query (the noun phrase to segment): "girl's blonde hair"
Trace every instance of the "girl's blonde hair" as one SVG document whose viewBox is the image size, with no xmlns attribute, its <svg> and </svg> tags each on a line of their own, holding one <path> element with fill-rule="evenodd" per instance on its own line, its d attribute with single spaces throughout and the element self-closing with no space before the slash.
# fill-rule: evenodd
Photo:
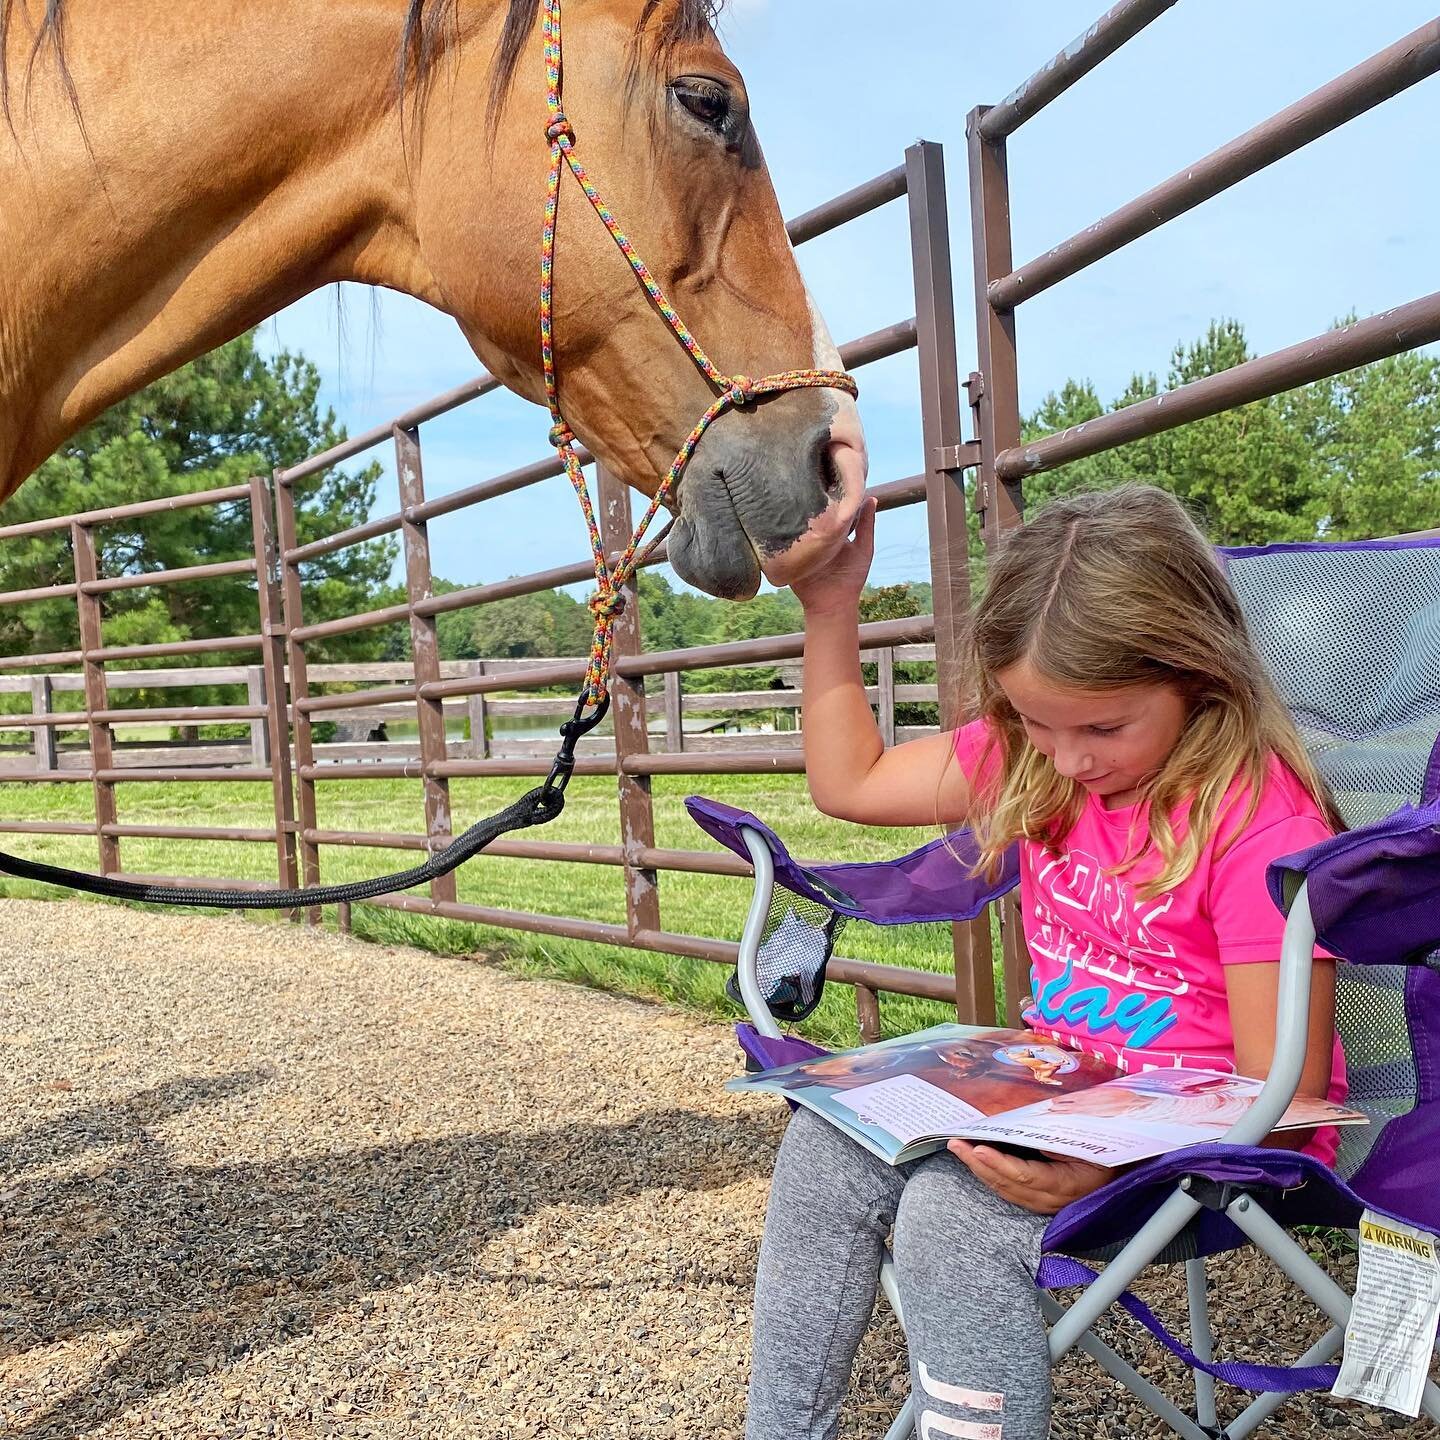
<svg viewBox="0 0 1440 1440">
<path fill-rule="evenodd" d="M 972 618 L 968 672 L 976 685 L 966 713 L 990 720 L 1001 762 L 979 789 L 974 826 L 982 868 L 994 869 L 1006 847 L 1021 837 L 1056 848 L 1083 812 L 1087 794 L 1033 747 L 996 677 L 1023 659 L 1055 686 L 1097 691 L 1137 685 L 1172 684 L 1189 704 L 1188 718 L 1180 739 L 1158 772 L 1144 781 L 1140 799 L 1149 802 L 1148 832 L 1122 871 L 1153 850 L 1162 858 L 1159 871 L 1140 890 L 1148 898 L 1187 879 L 1223 818 L 1222 801 L 1237 776 L 1248 794 L 1247 812 L 1223 839 L 1228 845 L 1255 814 L 1272 753 L 1290 768 L 1338 830 L 1340 819 L 1250 639 L 1240 605 L 1213 549 L 1176 498 L 1151 486 L 1134 484 L 1055 501 L 1014 531 L 992 559 L 987 589 Z M 1179 805 L 1191 801 L 1184 838 L 1178 840 L 1172 821 Z"/>
</svg>

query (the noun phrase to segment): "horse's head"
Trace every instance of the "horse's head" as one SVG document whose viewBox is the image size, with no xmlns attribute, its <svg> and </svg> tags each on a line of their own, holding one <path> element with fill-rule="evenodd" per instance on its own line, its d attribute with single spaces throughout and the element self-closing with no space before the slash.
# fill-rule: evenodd
<svg viewBox="0 0 1440 1440">
<path fill-rule="evenodd" d="M 802 282 L 750 118 L 745 84 L 714 38 L 707 0 L 570 0 L 564 17 L 563 100 L 578 157 L 677 311 L 721 371 L 759 378 L 795 368 L 839 368 L 838 354 Z M 536 400 L 543 397 L 537 312 L 542 214 L 550 151 L 538 0 L 512 0 L 468 21 L 422 79 L 411 137 L 419 251 L 440 293 L 482 360 L 510 387 Z M 670 561 L 684 578 L 715 594 L 739 599 L 755 592 L 762 571 L 774 583 L 785 584 L 824 562 L 849 529 L 864 494 L 865 441 L 853 400 L 839 389 L 821 388 L 780 393 L 719 417 L 701 441 L 672 502 L 679 514 L 669 542 Z M 603 464 L 651 495 L 682 442 L 716 393 L 656 309 L 571 175 L 562 175 L 554 280 L 554 344 L 564 416 Z"/>
</svg>

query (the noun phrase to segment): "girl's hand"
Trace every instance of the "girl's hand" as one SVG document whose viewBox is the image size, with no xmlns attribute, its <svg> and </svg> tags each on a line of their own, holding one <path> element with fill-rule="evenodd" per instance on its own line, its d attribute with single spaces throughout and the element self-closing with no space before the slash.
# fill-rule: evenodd
<svg viewBox="0 0 1440 1440">
<path fill-rule="evenodd" d="M 852 537 L 843 541 L 833 556 L 805 577 L 796 580 L 791 587 L 807 614 L 834 612 L 854 615 L 873 559 L 876 501 L 871 498 L 864 501 L 857 514 Z"/>
<path fill-rule="evenodd" d="M 1115 1177 L 1117 1171 L 1082 1161 L 1065 1158 L 1023 1158 L 1007 1154 L 990 1147 L 956 1139 L 949 1142 L 948 1149 L 993 1191 L 1009 1202 L 1039 1215 L 1053 1215 L 1071 1203 L 1099 1189 Z"/>
</svg>

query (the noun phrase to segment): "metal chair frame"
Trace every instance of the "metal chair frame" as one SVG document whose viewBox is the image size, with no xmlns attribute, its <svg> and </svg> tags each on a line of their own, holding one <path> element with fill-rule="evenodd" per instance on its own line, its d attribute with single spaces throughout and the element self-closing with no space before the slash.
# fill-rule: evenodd
<svg viewBox="0 0 1440 1440">
<path fill-rule="evenodd" d="M 1074 1347 L 1088 1354 L 1185 1440 L 1244 1440 L 1290 1396 L 1283 1393 L 1264 1392 L 1226 1426 L 1218 1423 L 1213 1377 L 1194 1370 L 1194 1415 L 1188 1414 L 1094 1334 L 1091 1327 L 1143 1270 L 1162 1256 L 1202 1208 L 1186 1176 L 1073 1305 L 1066 1307 L 1042 1290 L 1041 1310 L 1049 1324 L 1049 1349 L 1052 1365 Z M 1278 990 L 1276 1043 L 1270 1071 L 1253 1107 L 1216 1143 L 1255 1146 L 1269 1135 L 1297 1092 L 1307 1047 L 1312 960 L 1316 937 L 1306 886 L 1302 885 L 1289 911 L 1283 938 Z M 1332 1327 L 1294 1363 L 1300 1367 L 1328 1362 L 1341 1349 L 1352 1299 L 1250 1195 L 1240 1195 L 1225 1208 L 1226 1216 L 1332 1320 Z M 775 887 L 773 856 L 761 833 L 745 825 L 741 831 L 754 868 L 755 886 L 739 946 L 738 983 L 751 1024 L 763 1035 L 781 1039 L 782 1032 L 767 1008 L 757 976 L 759 950 Z M 1185 1260 L 1192 1351 L 1202 1360 L 1212 1360 L 1213 1350 L 1204 1259 Z M 880 1277 L 881 1288 L 904 1330 L 893 1260 L 887 1250 Z M 915 1434 L 913 1402 L 908 1398 L 884 1440 L 906 1440 Z M 1440 1423 L 1440 1387 L 1428 1379 L 1421 1398 L 1421 1414 Z"/>
</svg>

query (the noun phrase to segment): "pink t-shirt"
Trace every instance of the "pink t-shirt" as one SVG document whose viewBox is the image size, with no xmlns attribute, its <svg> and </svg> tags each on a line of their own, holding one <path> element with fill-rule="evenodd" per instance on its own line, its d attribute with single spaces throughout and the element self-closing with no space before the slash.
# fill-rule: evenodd
<svg viewBox="0 0 1440 1440">
<path fill-rule="evenodd" d="M 1316 803 L 1286 765 L 1273 757 L 1258 806 L 1242 835 L 1229 844 L 1246 811 L 1246 798 L 1237 779 L 1221 808 L 1221 821 L 1187 880 L 1158 896 L 1142 899 L 1137 889 L 1161 868 L 1160 856 L 1152 853 L 1125 874 L 1109 874 L 1145 843 L 1146 805 L 1107 809 L 1095 795 L 1055 852 L 1034 841 L 1020 842 L 1020 899 L 1024 933 L 1032 961 L 1032 995 L 1023 1017 L 1029 1027 L 1128 1070 L 1188 1066 L 1231 1072 L 1235 1069 L 1234 1043 L 1224 973 L 1228 965 L 1279 961 L 1285 920 L 1266 891 L 1266 870 L 1270 861 L 1326 839 L 1332 831 Z M 955 732 L 959 766 L 972 778 L 999 761 L 999 751 L 988 748 L 988 724 L 981 719 Z M 1329 1097 L 1339 1100 L 1346 1094 L 1343 1059 L 1337 1042 Z M 1334 1130 L 1320 1131 L 1307 1149 L 1328 1161 L 1334 1157 Z M 1178 839 L 1186 833 L 1183 807 L 1174 820 Z"/>
</svg>

